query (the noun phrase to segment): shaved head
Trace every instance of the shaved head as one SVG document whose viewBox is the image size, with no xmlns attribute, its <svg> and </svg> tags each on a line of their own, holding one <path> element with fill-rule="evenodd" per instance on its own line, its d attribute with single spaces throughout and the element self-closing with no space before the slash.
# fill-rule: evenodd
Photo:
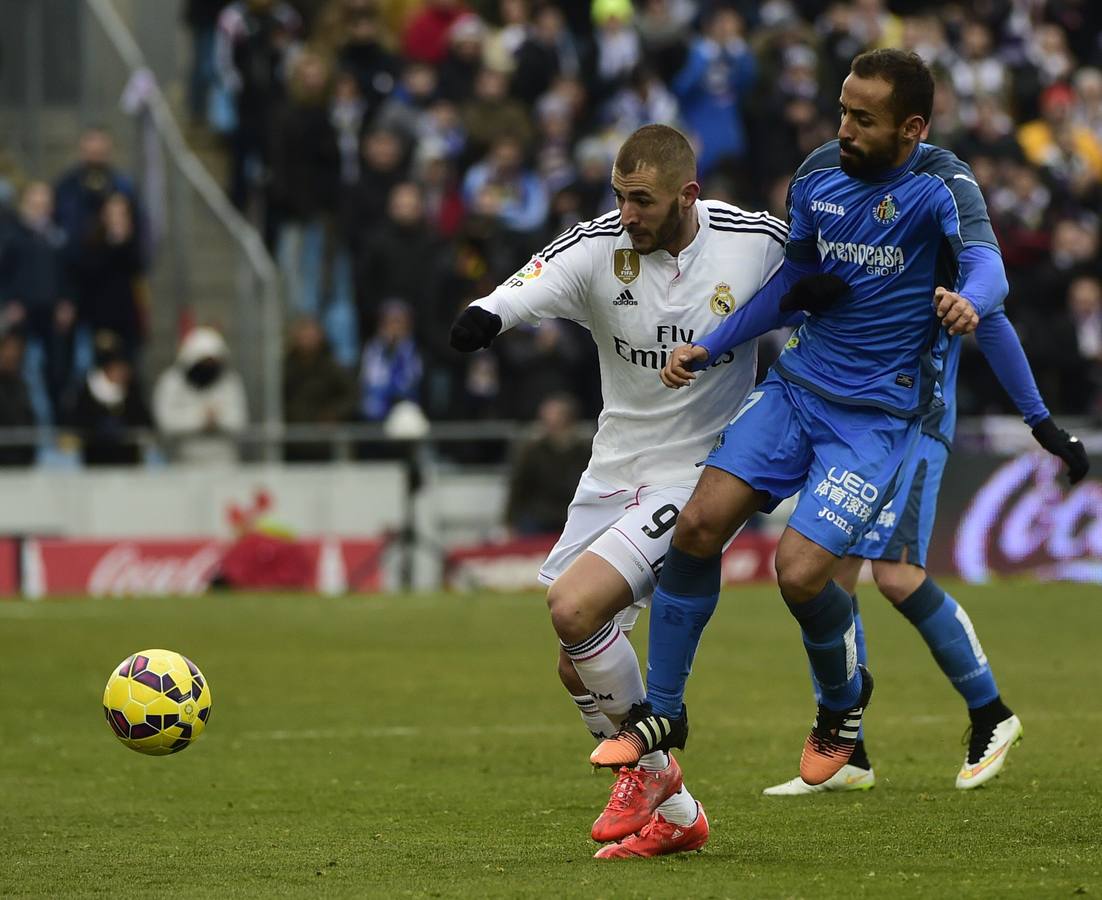
<svg viewBox="0 0 1102 900">
<path fill-rule="evenodd" d="M 696 160 L 694 151 L 685 136 L 672 127 L 659 124 L 649 124 L 635 131 L 623 144 L 615 160 L 614 167 L 621 175 L 627 176 L 645 169 L 652 169 L 658 174 L 658 180 L 663 186 L 675 189 L 686 183 L 696 181 Z"/>
</svg>

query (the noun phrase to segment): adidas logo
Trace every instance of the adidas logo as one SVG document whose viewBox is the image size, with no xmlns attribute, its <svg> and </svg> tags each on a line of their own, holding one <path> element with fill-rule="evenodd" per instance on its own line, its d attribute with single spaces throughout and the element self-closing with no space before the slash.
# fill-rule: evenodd
<svg viewBox="0 0 1102 900">
<path fill-rule="evenodd" d="M 612 302 L 612 306 L 637 306 L 638 304 L 629 290 L 623 290 Z"/>
</svg>

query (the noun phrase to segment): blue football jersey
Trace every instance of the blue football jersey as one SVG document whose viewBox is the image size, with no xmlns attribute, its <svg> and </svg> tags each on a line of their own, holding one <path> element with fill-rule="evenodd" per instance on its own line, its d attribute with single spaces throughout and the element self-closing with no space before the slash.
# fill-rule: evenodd
<svg viewBox="0 0 1102 900">
<path fill-rule="evenodd" d="M 949 337 L 943 360 L 942 370 L 939 382 L 940 393 L 942 402 L 934 405 L 923 420 L 923 432 L 941 441 L 951 450 L 954 438 L 957 414 L 956 391 L 956 384 L 962 345 L 962 339 L 958 337 Z"/>
<path fill-rule="evenodd" d="M 970 245 L 984 245 L 999 250 L 982 195 L 969 167 L 948 150 L 920 143 L 904 165 L 873 179 L 851 177 L 841 170 L 837 140 L 814 151 L 796 172 L 788 194 L 790 229 L 785 254 L 795 262 L 818 264 L 819 270 L 843 277 L 853 288 L 844 301 L 822 315 L 809 316 L 790 340 L 774 366 L 780 375 L 829 399 L 848 404 L 876 407 L 903 416 L 927 415 L 941 403 L 939 379 L 949 338 L 933 310 L 934 288 L 940 285 L 952 289 L 957 283 L 959 254 Z"/>
</svg>

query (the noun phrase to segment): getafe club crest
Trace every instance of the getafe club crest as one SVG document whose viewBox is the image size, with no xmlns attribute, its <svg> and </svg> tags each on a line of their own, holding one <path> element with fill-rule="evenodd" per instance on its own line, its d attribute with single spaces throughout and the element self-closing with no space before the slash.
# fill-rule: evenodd
<svg viewBox="0 0 1102 900">
<path fill-rule="evenodd" d="M 622 248 L 613 251 L 612 269 L 615 275 L 625 285 L 633 282 L 638 276 L 640 272 L 640 258 L 638 252 L 630 248 Z"/>
<path fill-rule="evenodd" d="M 873 207 L 873 218 L 881 225 L 888 225 L 896 219 L 899 212 L 899 208 L 893 195 L 887 194 Z"/>
<path fill-rule="evenodd" d="M 719 316 L 726 316 L 734 309 L 735 303 L 730 291 L 730 286 L 725 283 L 718 283 L 713 294 L 710 299 L 710 307 L 712 312 Z"/>
</svg>

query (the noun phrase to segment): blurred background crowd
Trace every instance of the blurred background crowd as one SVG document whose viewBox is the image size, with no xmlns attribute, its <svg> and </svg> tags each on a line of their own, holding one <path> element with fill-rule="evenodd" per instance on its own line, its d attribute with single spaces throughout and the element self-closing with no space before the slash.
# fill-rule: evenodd
<svg viewBox="0 0 1102 900">
<path fill-rule="evenodd" d="M 936 70 L 937 89 L 931 139 L 970 162 L 984 191 L 1012 286 L 1006 304 L 1052 410 L 1061 414 L 1102 417 L 1102 267 L 1098 251 L 1102 202 L 1102 5 L 1092 0 L 978 0 L 966 3 L 793 0 L 700 3 L 683 0 L 235 0 L 187 0 L 184 20 L 193 54 L 185 108 L 191 132 L 218 144 L 227 161 L 226 193 L 261 232 L 282 272 L 288 319 L 283 405 L 288 423 L 383 421 L 396 409 L 419 409 L 429 421 L 537 418 L 554 434 L 575 418 L 593 418 L 600 406 L 594 347 L 580 327 L 556 321 L 507 333 L 486 352 L 462 358 L 447 347 L 447 330 L 456 311 L 509 276 L 557 232 L 614 208 L 607 180 L 616 148 L 638 126 L 656 120 L 681 127 L 697 146 L 704 195 L 783 216 L 788 178 L 808 152 L 835 135 L 838 89 L 853 56 L 871 46 L 900 46 L 918 51 Z M 141 363 L 150 299 L 144 276 L 152 262 L 140 195 L 112 160 L 111 134 L 92 128 L 81 139 L 78 161 L 52 185 L 7 177 L 0 228 L 0 425 L 59 424 L 102 431 L 142 424 L 181 438 L 177 453 L 205 458 L 233 452 L 232 442 L 216 441 L 248 422 L 247 404 L 225 343 L 213 328 L 189 334 L 169 371 L 146 374 Z M 962 414 L 1013 411 L 977 352 L 965 352 L 959 384 Z M 780 339 L 763 342 L 762 366 L 774 357 Z M 291 457 L 316 459 L 323 449 L 301 446 Z"/>
</svg>

